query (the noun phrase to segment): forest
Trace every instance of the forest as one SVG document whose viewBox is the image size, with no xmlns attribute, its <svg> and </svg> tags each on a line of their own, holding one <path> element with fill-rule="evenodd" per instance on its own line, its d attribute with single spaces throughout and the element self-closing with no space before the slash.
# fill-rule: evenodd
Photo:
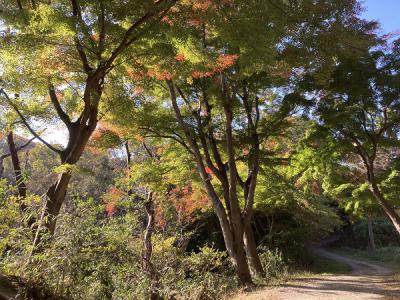
<svg viewBox="0 0 400 300">
<path fill-rule="evenodd" d="M 390 282 L 399 287 L 400 256 L 400 34 L 382 34 L 379 22 L 362 19 L 363 2 L 353 0 L 0 0 L 0 299 L 298 299 L 295 297 L 250 296 L 254 291 L 319 274 L 351 272 L 344 258 L 362 259 L 390 269 Z M 393 299 L 400 299 L 400 290 L 389 289 Z M 336 299 L 378 299 L 374 298 L 340 298 Z"/>
</svg>

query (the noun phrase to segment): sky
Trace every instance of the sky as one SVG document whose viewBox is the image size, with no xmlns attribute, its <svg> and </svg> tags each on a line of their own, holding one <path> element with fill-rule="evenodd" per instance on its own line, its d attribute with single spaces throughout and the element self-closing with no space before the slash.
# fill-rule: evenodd
<svg viewBox="0 0 400 300">
<path fill-rule="evenodd" d="M 364 0 L 364 4 L 365 10 L 362 15 L 365 19 L 372 20 L 378 20 L 381 24 L 382 33 L 400 32 L 400 0 Z"/>
</svg>

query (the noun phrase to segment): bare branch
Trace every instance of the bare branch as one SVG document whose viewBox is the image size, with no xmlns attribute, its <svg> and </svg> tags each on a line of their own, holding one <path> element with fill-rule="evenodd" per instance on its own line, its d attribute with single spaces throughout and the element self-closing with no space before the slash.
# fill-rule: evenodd
<svg viewBox="0 0 400 300">
<path fill-rule="evenodd" d="M 61 106 L 57 96 L 55 90 L 54 86 L 51 84 L 49 84 L 49 93 L 51 101 L 53 105 L 56 110 L 59 117 L 69 129 L 72 124 L 70 117 L 65 113 Z"/>
<path fill-rule="evenodd" d="M 26 143 L 16 148 L 16 151 L 20 151 L 24 149 L 29 146 L 29 145 L 32 141 L 36 139 L 36 137 L 32 137 L 34 138 L 29 139 Z M 12 153 L 6 153 L 8 154 L 4 154 L 0 156 L 0 160 L 2 160 L 12 155 L 10 154 Z"/>
<path fill-rule="evenodd" d="M 3 94 L 9 105 L 13 108 L 20 118 L 22 122 L 32 135 L 40 141 L 51 150 L 61 155 L 62 151 L 62 150 L 56 148 L 42 138 L 40 136 L 29 124 L 26 119 L 20 111 L 15 103 L 13 103 L 6 92 L 1 87 L 0 92 L 0 94 Z"/>
<path fill-rule="evenodd" d="M 173 133 L 177 136 L 165 134 L 158 132 L 157 131 L 147 127 L 140 127 L 139 129 L 151 132 L 154 135 L 147 135 L 144 137 L 157 137 L 171 139 L 177 142 L 184 147 L 187 151 L 193 155 L 194 154 L 190 148 L 184 141 L 183 139 L 179 134 L 175 133 Z"/>
<path fill-rule="evenodd" d="M 100 13 L 101 11 L 100 20 L 100 25 L 99 44 L 99 48 L 98 52 L 99 60 L 101 60 L 103 51 L 104 51 L 105 45 L 106 32 L 105 25 L 105 13 L 104 0 L 100 0 Z"/>
<path fill-rule="evenodd" d="M 76 35 L 74 40 L 75 40 L 76 49 L 77 49 L 80 59 L 83 65 L 83 68 L 86 73 L 92 72 L 92 68 L 91 68 L 83 46 L 80 41 L 77 35 Z M 73 15 L 76 19 L 77 23 L 79 21 L 83 24 L 80 8 L 78 3 L 77 0 L 71 0 Z"/>
</svg>

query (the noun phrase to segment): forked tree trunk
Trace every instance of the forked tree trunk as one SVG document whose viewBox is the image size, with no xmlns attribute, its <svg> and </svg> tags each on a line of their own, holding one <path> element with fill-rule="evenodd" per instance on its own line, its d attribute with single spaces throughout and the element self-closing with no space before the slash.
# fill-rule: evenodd
<svg viewBox="0 0 400 300">
<path fill-rule="evenodd" d="M 72 122 L 68 115 L 64 112 L 59 104 L 54 88 L 50 86 L 49 91 L 50 97 L 55 106 L 60 117 L 64 122 L 68 129 L 69 133 L 69 138 L 68 143 L 65 149 L 59 152 L 61 164 L 74 165 L 79 161 L 84 151 L 89 140 L 97 125 L 98 107 L 102 92 L 102 79 L 104 76 L 101 71 L 97 70 L 93 75 L 88 77 L 86 84 L 84 95 L 85 106 L 78 120 Z M 45 226 L 53 235 L 56 227 L 56 219 L 60 212 L 61 207 L 65 199 L 71 177 L 70 170 L 59 175 L 58 179 L 49 189 L 47 193 L 48 200 L 45 208 L 47 219 Z"/>
<path fill-rule="evenodd" d="M 232 259 L 235 266 L 237 275 L 241 284 L 245 286 L 252 286 L 253 284 L 250 271 L 249 266 L 244 248 L 244 244 L 243 239 L 243 238 L 239 239 L 233 243 L 233 254 Z"/>
<path fill-rule="evenodd" d="M 235 268 L 236 273 L 238 278 L 241 285 L 246 286 L 252 286 L 253 282 L 251 276 L 249 265 L 246 256 L 243 237 L 244 232 L 242 223 L 240 219 L 236 221 L 236 227 L 233 227 L 232 222 L 227 217 L 223 207 L 214 203 L 218 203 L 212 198 L 215 197 L 214 193 L 211 193 L 211 196 L 209 193 L 209 198 L 213 204 L 217 216 L 221 227 L 225 245 L 229 256 Z M 208 191 L 209 187 L 209 181 L 205 180 L 203 183 Z"/>
<path fill-rule="evenodd" d="M 243 238 L 238 238 L 239 236 L 234 234 L 230 228 L 223 228 L 222 231 L 225 245 L 229 256 L 233 264 L 238 278 L 241 285 L 245 286 L 249 286 L 253 285 L 251 275 L 244 248 Z M 220 224 L 222 228 L 222 225 L 220 220 Z"/>
<path fill-rule="evenodd" d="M 369 243 L 372 250 L 375 251 L 376 249 L 375 241 L 374 237 L 373 228 L 373 224 L 371 216 L 369 216 L 367 217 L 368 227 L 368 231 Z"/>
<path fill-rule="evenodd" d="M 204 187 L 217 215 L 221 227 L 226 248 L 229 255 L 234 265 L 240 283 L 245 286 L 249 286 L 253 285 L 250 271 L 244 247 L 244 231 L 243 220 L 237 197 L 236 186 L 236 169 L 232 143 L 231 128 L 226 128 L 227 136 L 227 146 L 229 154 L 229 170 L 230 174 L 229 183 L 227 179 L 222 182 L 224 185 L 224 196 L 228 214 L 213 186 L 209 174 L 206 172 L 202 154 L 196 139 L 182 117 L 180 109 L 178 105 L 174 86 L 172 81 L 167 81 L 173 106 L 177 120 L 185 134 L 186 140 L 189 146 L 187 147 L 193 156 L 195 162 Z M 231 126 L 231 111 L 227 124 Z M 201 143 L 206 146 L 202 137 Z"/>
</svg>

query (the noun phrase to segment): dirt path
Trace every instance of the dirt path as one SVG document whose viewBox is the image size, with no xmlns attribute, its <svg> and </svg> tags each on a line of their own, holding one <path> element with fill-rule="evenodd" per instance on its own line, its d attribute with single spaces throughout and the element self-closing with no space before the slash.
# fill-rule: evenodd
<svg viewBox="0 0 400 300">
<path fill-rule="evenodd" d="M 390 270 L 376 265 L 329 252 L 323 249 L 317 249 L 316 254 L 347 264 L 353 269 L 352 273 L 347 275 L 323 275 L 299 279 L 282 285 L 278 287 L 273 287 L 269 288 L 245 295 L 238 295 L 234 300 L 244 299 L 245 300 L 347 300 L 400 299 L 400 283 L 393 280 Z"/>
</svg>

